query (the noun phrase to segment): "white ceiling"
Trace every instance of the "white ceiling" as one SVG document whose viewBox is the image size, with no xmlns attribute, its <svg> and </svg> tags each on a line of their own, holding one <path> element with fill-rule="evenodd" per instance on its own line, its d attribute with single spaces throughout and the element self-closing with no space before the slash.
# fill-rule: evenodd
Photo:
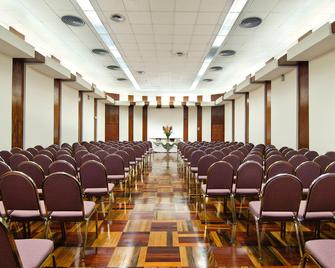
<svg viewBox="0 0 335 268">
<path fill-rule="evenodd" d="M 117 46 L 141 88 L 149 92 L 135 91 L 130 81 L 118 82 L 116 78 L 126 76 L 120 71 L 111 71 L 104 68 L 110 64 L 116 64 L 111 56 L 98 56 L 91 53 L 91 49 L 103 47 L 103 43 L 90 25 L 78 28 L 65 26 L 59 18 L 64 15 L 84 16 L 74 0 L 0 0 L 0 24 L 13 27 L 26 35 L 26 39 L 40 52 L 46 55 L 52 54 L 59 58 L 65 66 L 82 74 L 87 80 L 96 84 L 103 90 L 128 94 L 202 94 L 211 94 L 228 90 L 235 84 L 241 82 L 245 76 L 258 70 L 269 58 L 283 54 L 288 47 L 307 31 L 335 18 L 335 0 L 249 0 L 247 4 L 221 49 L 233 49 L 237 51 L 237 55 L 230 57 L 217 56 L 210 66 L 219 65 L 225 69 L 218 72 L 207 71 L 204 77 L 215 79 L 210 83 L 201 82 L 195 91 L 188 92 L 213 41 L 231 5 L 233 0 L 90 0 Z M 251 16 L 260 16 L 264 22 L 256 29 L 243 29 L 237 25 L 242 19 Z M 112 13 L 120 13 L 126 17 L 126 21 L 122 23 L 113 22 L 109 18 Z M 186 52 L 186 57 L 178 57 L 173 54 L 177 51 Z M 139 70 L 146 71 L 141 75 L 137 74 Z"/>
</svg>

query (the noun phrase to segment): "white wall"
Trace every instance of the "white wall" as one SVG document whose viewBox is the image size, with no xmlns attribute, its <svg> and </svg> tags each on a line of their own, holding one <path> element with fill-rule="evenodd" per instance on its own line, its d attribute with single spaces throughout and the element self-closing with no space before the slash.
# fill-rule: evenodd
<svg viewBox="0 0 335 268">
<path fill-rule="evenodd" d="M 202 140 L 205 141 L 211 141 L 211 107 L 202 107 Z"/>
<path fill-rule="evenodd" d="M 264 87 L 262 84 L 260 87 L 249 93 L 249 142 L 256 144 L 263 143 L 265 142 L 265 104 L 264 106 L 265 96 Z"/>
<path fill-rule="evenodd" d="M 101 101 L 98 101 L 97 104 L 97 141 L 105 141 L 105 103 Z"/>
<path fill-rule="evenodd" d="M 242 96 L 236 99 L 235 100 L 235 141 L 240 142 L 244 142 L 245 140 L 245 97 L 244 95 L 240 95 Z"/>
<path fill-rule="evenodd" d="M 36 71 L 26 64 L 25 73 L 25 101 L 24 108 L 25 106 L 24 117 L 24 146 L 25 148 L 34 146 L 38 144 L 45 146 L 53 145 L 54 127 L 54 79 Z"/>
<path fill-rule="evenodd" d="M 162 128 L 163 126 L 168 125 L 173 127 L 173 131 L 171 137 L 174 138 L 183 138 L 183 108 L 162 108 L 158 109 L 153 107 L 148 107 L 148 138 L 165 137 Z"/>
<path fill-rule="evenodd" d="M 89 142 L 94 140 L 94 99 L 93 97 L 88 95 L 89 94 L 83 94 L 83 99 L 82 118 L 82 137 L 83 141 L 85 141 Z"/>
<path fill-rule="evenodd" d="M 192 142 L 197 141 L 197 107 L 188 107 L 188 140 Z"/>
<path fill-rule="evenodd" d="M 128 126 L 129 116 L 129 107 L 127 106 L 120 106 L 119 109 L 119 140 L 122 141 L 127 141 L 128 139 L 128 132 L 129 124 Z"/>
<path fill-rule="evenodd" d="M 0 94 L 0 150 L 8 150 L 11 148 L 12 122 L 12 59 L 4 55 L 0 54 L 0 79 L 1 83 Z"/>
<path fill-rule="evenodd" d="M 297 70 L 295 69 L 285 75 L 285 81 L 282 81 L 281 77 L 272 80 L 271 89 L 271 143 L 279 148 L 283 146 L 289 146 L 287 147 L 297 148 L 297 79 Z"/>
<path fill-rule="evenodd" d="M 64 83 L 62 83 L 61 104 L 61 143 L 67 143 L 71 144 L 78 141 L 78 108 L 79 94 L 77 90 L 70 87 Z"/>
<path fill-rule="evenodd" d="M 331 150 L 335 150 L 335 126 L 333 120 L 335 113 L 334 103 L 335 99 L 335 91 L 334 87 L 335 81 L 335 50 L 334 50 L 309 62 L 309 130 L 310 148 L 317 151 L 322 154 Z"/>
<path fill-rule="evenodd" d="M 143 111 L 143 107 L 135 106 L 134 109 L 134 127 L 133 125 L 134 132 L 134 136 L 133 137 L 134 141 L 141 141 L 142 139 L 142 129 Z"/>
<path fill-rule="evenodd" d="M 225 141 L 232 141 L 232 104 L 231 102 L 224 105 L 225 113 L 225 120 L 224 124 L 225 132 Z"/>
</svg>

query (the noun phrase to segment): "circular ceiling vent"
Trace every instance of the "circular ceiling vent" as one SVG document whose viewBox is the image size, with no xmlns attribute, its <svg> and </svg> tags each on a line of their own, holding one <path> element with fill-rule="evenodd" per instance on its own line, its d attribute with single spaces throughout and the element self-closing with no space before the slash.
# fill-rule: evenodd
<svg viewBox="0 0 335 268">
<path fill-rule="evenodd" d="M 120 69 L 120 67 L 115 65 L 108 65 L 107 68 L 111 70 L 116 70 Z"/>
<path fill-rule="evenodd" d="M 224 68 L 220 66 L 214 66 L 209 68 L 211 69 L 209 70 L 214 71 L 220 71 Z"/>
<path fill-rule="evenodd" d="M 213 80 L 214 79 L 205 78 L 207 79 L 203 79 L 203 82 L 212 82 Z"/>
<path fill-rule="evenodd" d="M 241 23 L 240 24 L 241 27 L 246 28 L 253 28 L 258 26 L 262 23 L 262 19 L 258 17 L 249 17 L 244 19 L 243 19 Z"/>
<path fill-rule="evenodd" d="M 92 49 L 92 53 L 100 55 L 105 55 L 109 53 L 107 50 L 98 48 L 96 49 Z"/>
<path fill-rule="evenodd" d="M 145 72 L 141 70 L 137 71 L 138 74 L 144 74 Z"/>
<path fill-rule="evenodd" d="M 236 54 L 236 51 L 232 50 L 224 50 L 220 52 L 220 55 L 223 56 L 231 56 Z"/>
<path fill-rule="evenodd" d="M 111 20 L 115 22 L 121 22 L 125 21 L 125 17 L 123 15 L 119 14 L 112 14 L 110 17 Z"/>
<path fill-rule="evenodd" d="M 117 81 L 126 81 L 128 79 L 124 78 L 117 78 Z"/>
<path fill-rule="evenodd" d="M 61 18 L 62 22 L 68 25 L 78 27 L 83 26 L 85 25 L 85 21 L 82 19 L 76 16 L 70 15 L 66 15 L 62 17 Z"/>
</svg>

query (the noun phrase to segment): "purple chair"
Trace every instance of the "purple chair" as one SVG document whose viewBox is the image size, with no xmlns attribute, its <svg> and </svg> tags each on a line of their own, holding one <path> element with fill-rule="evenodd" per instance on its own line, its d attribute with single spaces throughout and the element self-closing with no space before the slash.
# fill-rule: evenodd
<svg viewBox="0 0 335 268">
<path fill-rule="evenodd" d="M 71 156 L 71 154 L 68 150 L 64 149 L 60 149 L 62 150 L 57 151 L 55 157 L 56 155 L 56 160 L 59 156 L 63 155 L 66 155 Z"/>
<path fill-rule="evenodd" d="M 274 163 L 267 169 L 266 176 L 267 180 L 268 180 L 273 177 L 280 174 L 294 174 L 294 168 L 289 162 L 285 161 L 278 161 Z"/>
<path fill-rule="evenodd" d="M 316 157 L 313 161 L 317 163 L 320 167 L 323 174 L 325 170 L 330 163 L 331 165 L 332 160 L 326 155 L 320 155 Z"/>
<path fill-rule="evenodd" d="M 238 167 L 239 167 L 241 163 L 241 159 L 236 155 L 231 154 L 227 156 L 226 156 L 221 160 L 224 161 L 228 162 L 232 166 L 234 171 L 234 175 L 236 175 Z"/>
<path fill-rule="evenodd" d="M 27 175 L 23 173 L 16 171 L 10 171 L 1 176 L 0 181 L 0 189 L 4 208 L 7 220 L 8 219 L 11 221 L 24 222 L 24 232 L 26 235 L 26 228 L 25 223 L 28 223 L 28 234 L 30 237 L 30 227 L 29 222 L 34 221 L 45 221 L 46 216 L 43 201 L 39 200 L 37 189 L 35 184 L 31 178 Z M 20 189 L 20 194 L 17 194 L 18 189 Z"/>
<path fill-rule="evenodd" d="M 12 170 L 11 169 L 9 165 L 4 162 L 0 162 L 0 176 L 1 176 L 7 172 Z"/>
<path fill-rule="evenodd" d="M 335 240 L 333 239 L 318 239 L 316 240 L 311 240 L 306 242 L 305 247 L 305 252 L 304 256 L 302 260 L 302 268 L 305 268 L 307 260 L 311 260 L 313 262 L 319 267 L 326 268 L 330 268 L 334 267 L 335 259 L 334 249 L 335 247 Z"/>
<path fill-rule="evenodd" d="M 125 173 L 124 168 L 124 163 L 123 158 L 118 155 L 114 154 L 110 154 L 112 155 L 109 155 L 105 158 L 104 163 L 105 169 L 106 167 L 108 181 L 126 182 L 128 178 L 128 173 Z"/>
<path fill-rule="evenodd" d="M 56 263 L 55 258 L 53 254 L 54 246 L 53 242 L 51 240 L 43 239 L 16 239 L 15 241 L 13 237 L 4 225 L 0 222 L 0 267 L 8 268 L 12 268 L 41 267 L 48 258 L 50 256 L 52 256 L 53 262 L 53 267 L 56 268 Z"/>
<path fill-rule="evenodd" d="M 217 158 L 212 155 L 208 154 L 201 157 L 198 162 L 198 169 L 197 180 L 202 182 L 203 181 L 207 179 L 208 170 L 210 166 L 214 163 L 218 161 Z"/>
<path fill-rule="evenodd" d="M 292 150 L 288 152 L 285 154 L 285 156 L 286 160 L 288 160 L 295 155 L 299 154 L 296 150 Z"/>
<path fill-rule="evenodd" d="M 48 175 L 49 167 L 53 161 L 51 158 L 44 154 L 37 154 L 33 159 L 33 161 L 41 166 L 43 170 L 45 175 Z"/>
<path fill-rule="evenodd" d="M 297 154 L 297 155 L 292 156 L 288 161 L 294 168 L 295 169 L 301 164 L 305 162 L 309 161 L 307 157 L 301 154 Z"/>
<path fill-rule="evenodd" d="M 24 155 L 19 153 L 17 153 L 13 154 L 10 158 L 10 166 L 12 170 L 17 170 L 18 166 L 23 162 L 28 161 L 30 160 Z"/>
<path fill-rule="evenodd" d="M 190 169 L 191 173 L 196 174 L 198 171 L 198 161 L 199 161 L 201 157 L 205 156 L 207 154 L 204 151 L 200 150 L 195 150 L 197 151 L 193 151 L 190 157 Z"/>
<path fill-rule="evenodd" d="M 28 161 L 32 161 L 33 157 L 33 155 L 28 151 L 23 150 L 19 153 L 24 155 L 30 160 Z"/>
<path fill-rule="evenodd" d="M 134 149 L 129 147 L 126 147 L 123 149 L 126 153 L 127 151 L 127 153 L 129 157 L 129 163 L 131 167 L 134 167 L 136 164 L 136 158 L 135 151 Z"/>
<path fill-rule="evenodd" d="M 34 148 L 28 148 L 27 151 L 29 152 L 34 156 L 36 156 L 38 154 L 38 150 Z"/>
<path fill-rule="evenodd" d="M 318 156 L 320 155 L 315 151 L 309 151 L 304 154 L 310 161 L 312 161 Z"/>
<path fill-rule="evenodd" d="M 114 154 L 118 149 L 117 149 L 113 147 L 110 147 L 105 150 L 110 154 Z"/>
<path fill-rule="evenodd" d="M 100 150 L 95 153 L 98 157 L 99 157 L 102 162 L 104 162 L 105 158 L 110 154 L 106 151 L 104 150 Z"/>
<path fill-rule="evenodd" d="M 234 225 L 236 222 L 235 204 L 234 200 L 233 191 L 234 171 L 232 166 L 228 163 L 224 161 L 219 161 L 214 163 L 209 167 L 207 177 L 207 183 L 201 186 L 204 203 L 205 213 L 205 222 L 207 225 L 206 201 L 206 197 L 217 198 L 223 198 L 230 197 L 232 205 L 232 215 Z M 233 241 L 233 236 L 232 239 Z"/>
<path fill-rule="evenodd" d="M 39 155 L 45 155 L 49 157 L 50 159 L 54 160 L 55 158 L 54 154 L 49 150 L 45 149 L 44 149 L 40 151 L 39 150 Z"/>
<path fill-rule="evenodd" d="M 295 173 L 295 174 L 301 182 L 303 186 L 303 193 L 306 194 L 309 192 L 309 188 L 313 181 L 321 175 L 321 170 L 320 166 L 316 163 L 312 161 L 308 161 L 301 164 L 296 168 Z"/>
<path fill-rule="evenodd" d="M 259 222 L 277 221 L 284 222 L 289 221 L 293 221 L 299 246 L 299 250 L 302 257 L 302 250 L 299 232 L 300 228 L 299 222 L 297 218 L 302 195 L 302 185 L 299 179 L 293 175 L 289 174 L 280 174 L 274 177 L 273 177 L 267 181 L 263 189 L 260 201 L 251 201 L 249 204 L 249 211 L 255 220 L 259 254 L 260 259 L 262 257 L 261 240 L 259 228 Z"/>
<path fill-rule="evenodd" d="M 81 166 L 82 165 L 87 161 L 94 160 L 100 162 L 101 162 L 101 159 L 96 155 L 92 153 L 88 153 L 84 155 L 83 155 L 80 162 L 81 162 Z"/>
<path fill-rule="evenodd" d="M 307 148 L 302 148 L 298 150 L 298 154 L 299 154 L 303 155 L 309 151 L 309 149 Z"/>
<path fill-rule="evenodd" d="M 334 194 L 335 190 L 335 174 L 329 174 L 324 174 L 320 176 L 311 184 L 307 199 L 301 202 L 298 218 L 300 222 L 307 221 L 318 222 L 315 234 L 318 237 L 320 233 L 320 221 L 328 220 L 332 222 L 334 218 L 335 204 Z"/>
<path fill-rule="evenodd" d="M 229 154 L 232 155 L 233 155 L 237 156 L 240 160 L 241 163 L 245 157 L 243 153 L 241 151 L 237 150 L 234 151 Z"/>
<path fill-rule="evenodd" d="M 40 145 L 36 145 L 34 148 L 39 151 L 43 150 L 44 148 L 44 147 Z"/>
<path fill-rule="evenodd" d="M 81 186 L 76 178 L 66 173 L 52 173 L 44 181 L 42 186 L 47 217 L 46 228 L 46 239 L 48 235 L 49 223 L 53 221 L 62 222 L 85 222 L 85 232 L 83 246 L 83 256 L 85 256 L 85 252 L 87 241 L 87 236 L 89 220 L 95 212 L 95 202 L 89 201 L 84 201 L 82 195 Z M 96 214 L 96 238 L 98 235 L 97 212 Z"/>
<path fill-rule="evenodd" d="M 38 193 L 41 194 L 42 192 L 42 184 L 45 178 L 44 172 L 41 166 L 34 162 L 28 161 L 30 162 L 25 162 L 21 163 L 18 167 L 18 171 L 19 171 L 29 176 L 34 182 L 38 190 Z"/>
<path fill-rule="evenodd" d="M 211 154 L 217 158 L 219 162 L 221 160 L 225 157 L 225 155 L 222 151 L 218 150 L 216 150 L 211 153 Z"/>
<path fill-rule="evenodd" d="M 278 154 L 279 155 L 273 155 L 266 159 L 265 162 L 265 170 L 269 170 L 267 169 L 274 163 L 278 161 L 283 161 L 286 159 L 283 156 Z"/>
<path fill-rule="evenodd" d="M 10 152 L 5 150 L 1 150 L 3 151 L 0 151 L 0 155 L 7 164 L 8 165 L 10 165 L 10 158 L 13 154 Z"/>
<path fill-rule="evenodd" d="M 50 164 L 49 169 L 49 173 L 47 174 L 51 174 L 59 172 L 63 172 L 68 174 L 74 177 L 78 176 L 77 175 L 77 172 L 73 166 L 68 162 L 64 160 L 57 160 Z"/>
<path fill-rule="evenodd" d="M 252 161 L 259 163 L 262 167 L 263 165 L 263 159 L 260 155 L 254 154 L 251 154 L 247 155 L 245 159 L 244 158 L 243 162 Z"/>
<path fill-rule="evenodd" d="M 108 213 L 110 212 L 111 204 L 111 200 L 113 196 L 112 191 L 114 187 L 114 183 L 108 183 L 106 170 L 103 164 L 99 161 L 89 160 L 82 165 L 80 169 L 80 179 L 83 190 L 84 195 L 88 197 L 88 198 L 93 197 L 100 198 L 102 210 L 104 215 L 105 215 L 103 200 L 103 197 L 108 196 L 109 202 Z"/>
<path fill-rule="evenodd" d="M 56 160 L 63 160 L 68 162 L 69 163 L 77 170 L 76 162 L 75 160 L 72 156 L 66 155 L 61 155 L 57 157 Z"/>
<path fill-rule="evenodd" d="M 76 152 L 74 157 L 75 159 L 77 168 L 81 168 L 80 167 L 82 163 L 81 162 L 82 157 L 89 152 L 86 150 L 81 150 Z"/>
<path fill-rule="evenodd" d="M 11 153 L 13 154 L 20 153 L 23 149 L 18 147 L 14 147 L 11 149 Z"/>
<path fill-rule="evenodd" d="M 335 162 L 333 162 L 327 166 L 325 170 L 325 173 L 335 173 Z"/>
<path fill-rule="evenodd" d="M 324 155 L 327 155 L 331 160 L 333 163 L 335 160 L 335 152 L 333 151 L 329 151 Z"/>
<path fill-rule="evenodd" d="M 124 164 L 124 171 L 129 173 L 130 171 L 130 163 L 129 156 L 127 152 L 123 150 L 117 150 L 115 153 L 115 154 L 120 156 L 123 160 Z"/>
</svg>

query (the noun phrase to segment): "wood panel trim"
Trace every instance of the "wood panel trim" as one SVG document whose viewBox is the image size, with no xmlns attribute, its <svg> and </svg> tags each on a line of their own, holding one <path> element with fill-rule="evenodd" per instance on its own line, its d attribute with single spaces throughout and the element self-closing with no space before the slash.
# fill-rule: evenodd
<svg viewBox="0 0 335 268">
<path fill-rule="evenodd" d="M 224 141 L 225 133 L 224 134 L 224 129 L 225 123 L 224 125 L 225 119 L 225 109 L 223 105 L 221 106 L 215 106 L 211 107 L 211 141 Z"/>
<path fill-rule="evenodd" d="M 183 106 L 183 139 L 185 142 L 188 141 L 188 125 L 189 111 L 187 106 Z"/>
<path fill-rule="evenodd" d="M 118 141 L 119 139 L 119 106 L 109 105 L 105 105 L 105 140 L 108 141 Z"/>
<path fill-rule="evenodd" d="M 232 142 L 236 141 L 235 140 L 235 100 L 232 100 Z"/>
<path fill-rule="evenodd" d="M 60 79 L 54 79 L 54 144 L 56 144 L 60 145 L 61 139 L 61 101 L 62 87 L 62 83 Z"/>
<path fill-rule="evenodd" d="M 144 105 L 146 106 L 143 106 L 142 117 L 142 139 L 143 141 L 147 141 L 148 139 L 147 135 L 148 121 L 148 105 Z"/>
<path fill-rule="evenodd" d="M 250 122 L 249 117 L 249 92 L 245 93 L 245 143 L 249 143 L 249 120 Z"/>
<path fill-rule="evenodd" d="M 266 80 L 264 89 L 265 91 L 265 99 L 264 97 L 265 105 L 265 144 L 270 145 L 271 143 L 271 81 L 267 81 Z"/>
<path fill-rule="evenodd" d="M 309 64 L 306 60 L 305 62 L 299 62 L 298 67 L 298 148 L 309 148 Z"/>
<path fill-rule="evenodd" d="M 97 131 L 98 111 L 98 99 L 94 99 L 94 141 L 97 141 L 97 135 L 98 129 Z"/>
<path fill-rule="evenodd" d="M 24 103 L 25 81 L 25 67 L 24 60 L 18 59 L 13 59 L 12 74 L 12 147 L 16 147 L 23 148 L 23 140 L 24 126 L 23 122 L 24 114 Z"/>
<path fill-rule="evenodd" d="M 199 104 L 197 107 L 197 141 L 202 141 L 202 108 Z"/>
<path fill-rule="evenodd" d="M 85 94 L 81 91 L 79 91 L 79 95 L 78 110 L 78 141 L 80 142 L 84 141 L 82 140 L 83 138 L 83 94 Z"/>
<path fill-rule="evenodd" d="M 134 105 L 130 105 L 128 108 L 128 141 L 133 141 L 134 133 Z"/>
</svg>

